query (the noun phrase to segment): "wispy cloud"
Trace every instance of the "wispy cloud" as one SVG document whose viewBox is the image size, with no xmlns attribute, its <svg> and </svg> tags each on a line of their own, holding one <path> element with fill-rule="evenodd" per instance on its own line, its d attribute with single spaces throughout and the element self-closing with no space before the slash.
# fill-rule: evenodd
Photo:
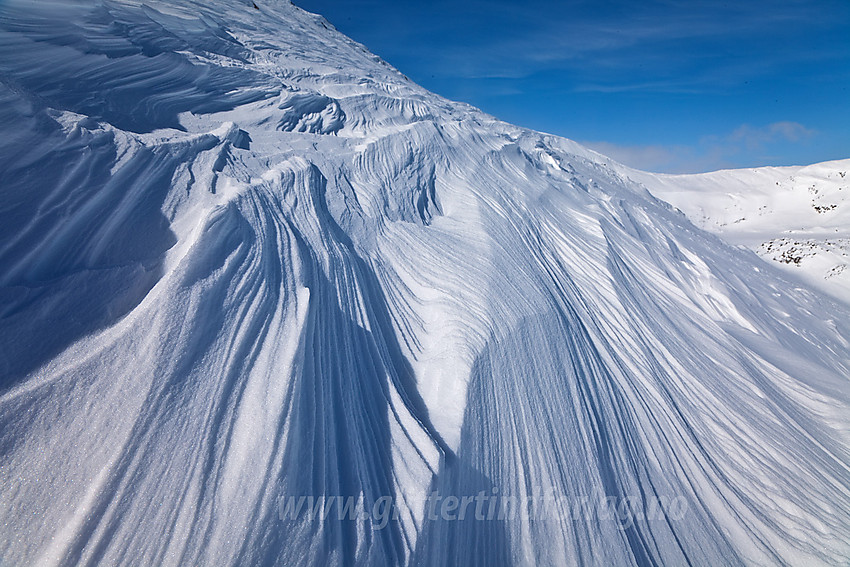
<svg viewBox="0 0 850 567">
<path fill-rule="evenodd" d="M 450 98 L 466 101 L 508 121 L 574 138 L 609 141 L 590 145 L 626 163 L 655 171 L 687 172 L 765 164 L 785 164 L 846 157 L 848 122 L 845 103 L 850 65 L 845 29 L 850 13 L 849 0 L 756 0 L 733 2 L 710 0 L 522 0 L 469 0 L 459 3 L 446 0 L 414 0 L 392 3 L 381 0 L 363 0 L 341 4 L 332 0 L 294 0 L 325 6 L 323 13 L 347 32 L 370 29 L 368 36 L 351 33 L 422 85 Z M 638 141 L 644 139 L 655 145 L 629 146 L 609 143 L 619 140 Z M 789 118 L 809 125 L 785 122 Z"/>
<path fill-rule="evenodd" d="M 827 57 L 844 52 L 840 46 L 827 50 L 786 49 L 787 44 L 802 41 L 803 32 L 834 27 L 835 20 L 822 17 L 823 11 L 798 0 L 773 0 L 768 5 L 764 2 L 719 3 L 715 1 L 652 0 L 618 5 L 613 12 L 597 2 L 576 1 L 565 4 L 531 0 L 521 3 L 473 3 L 464 9 L 459 19 L 469 25 L 437 30 L 441 40 L 433 42 L 420 56 L 435 68 L 462 79 L 505 78 L 521 79 L 542 72 L 560 71 L 582 91 L 609 92 L 638 91 L 657 92 L 693 92 L 698 89 L 721 88 L 779 69 L 793 58 Z M 499 28 L 500 33 L 482 33 L 479 27 Z M 436 30 L 418 29 L 415 34 L 428 34 Z M 837 4 L 838 12 L 847 13 L 847 8 Z"/>
<path fill-rule="evenodd" d="M 786 121 L 780 121 L 761 127 L 754 127 L 748 124 L 741 125 L 727 137 L 726 142 L 732 144 L 740 144 L 748 149 L 755 150 L 763 148 L 767 145 L 778 141 L 799 142 L 811 139 L 816 133 L 813 129 L 808 128 L 796 122 Z"/>
<path fill-rule="evenodd" d="M 693 149 L 685 146 L 645 145 L 622 145 L 599 141 L 583 141 L 582 144 L 625 165 L 648 171 L 661 172 L 684 172 L 700 165 L 695 162 L 696 157 Z"/>
<path fill-rule="evenodd" d="M 649 91 L 657 93 L 680 94 L 696 94 L 701 92 L 700 84 L 691 80 L 674 79 L 653 81 L 619 82 L 615 84 L 606 84 L 592 83 L 580 84 L 573 88 L 571 92 L 580 93 L 603 93 L 607 94 L 614 93 L 643 92 Z"/>
<path fill-rule="evenodd" d="M 693 173 L 728 168 L 772 165 L 772 154 L 790 146 L 807 143 L 817 135 L 816 131 L 796 122 L 782 121 L 760 126 L 743 124 L 727 134 L 718 136 L 704 136 L 692 145 L 623 145 L 600 141 L 584 141 L 583 144 L 623 164 L 649 171 L 669 173 Z"/>
</svg>

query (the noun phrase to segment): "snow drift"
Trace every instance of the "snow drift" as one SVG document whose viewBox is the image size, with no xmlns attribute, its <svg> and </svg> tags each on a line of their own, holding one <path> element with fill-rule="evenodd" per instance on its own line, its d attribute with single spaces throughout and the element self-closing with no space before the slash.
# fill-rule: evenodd
<svg viewBox="0 0 850 567">
<path fill-rule="evenodd" d="M 591 564 L 605 565 L 842 564 L 850 557 L 850 314 L 846 306 L 786 281 L 779 270 L 701 230 L 606 159 L 572 142 L 512 126 L 424 91 L 318 17 L 283 2 L 118 0 L 9 0 L 0 7 L 0 565 Z M 552 497 L 549 515 L 458 513 L 431 515 L 428 497 Z M 359 510 L 352 518 L 285 516 L 282 503 L 305 497 L 353 499 Z M 570 514 L 573 503 L 601 500 L 634 512 Z M 381 502 L 399 503 L 390 519 L 362 512 Z M 673 502 L 678 510 L 652 510 L 655 502 Z"/>
</svg>

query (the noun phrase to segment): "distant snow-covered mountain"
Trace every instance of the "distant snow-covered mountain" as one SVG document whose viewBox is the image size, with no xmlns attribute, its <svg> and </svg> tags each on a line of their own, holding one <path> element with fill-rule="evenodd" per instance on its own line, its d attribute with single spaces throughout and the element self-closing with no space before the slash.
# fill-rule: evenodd
<svg viewBox="0 0 850 567">
<path fill-rule="evenodd" d="M 568 140 L 519 128 L 426 91 L 317 17 L 281 0 L 94 0 L 7 0 L 0 7 L 0 565 L 551 565 L 841 565 L 850 554 L 850 309 L 694 224 L 656 196 L 671 200 L 707 228 L 676 192 L 707 188 L 714 177 L 642 177 Z M 711 195 L 702 207 L 725 214 L 731 208 Z"/>
<path fill-rule="evenodd" d="M 822 163 L 804 167 L 771 167 L 743 170 L 728 170 L 696 175 L 656 175 L 643 172 L 630 172 L 630 177 L 643 181 L 653 194 L 679 208 L 697 225 L 720 235 L 728 242 L 751 249 L 766 259 L 773 261 L 811 286 L 850 304 L 850 168 L 850 159 Z"/>
</svg>

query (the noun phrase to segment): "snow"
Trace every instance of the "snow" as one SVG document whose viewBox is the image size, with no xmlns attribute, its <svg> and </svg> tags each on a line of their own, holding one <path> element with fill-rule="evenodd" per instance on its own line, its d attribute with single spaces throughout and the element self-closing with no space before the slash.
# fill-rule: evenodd
<svg viewBox="0 0 850 567">
<path fill-rule="evenodd" d="M 283 1 L 244 1 L 10 0 L 0 5 L 0 536 L 0 564 L 218 565 L 369 564 L 843 564 L 850 554 L 850 308 L 699 227 L 757 245 L 797 218 L 807 238 L 847 226 L 844 206 L 798 216 L 768 185 L 787 180 L 790 202 L 829 205 L 841 189 L 840 164 L 674 178 L 631 171 L 571 141 L 519 128 L 423 90 L 322 19 Z M 281 503 L 301 497 L 355 499 L 372 516 L 282 519 Z M 502 495 L 553 504 L 543 517 L 487 515 Z M 639 513 L 624 519 L 593 505 L 633 501 Z M 388 521 L 373 512 L 389 498 L 401 511 Z M 676 500 L 683 510 L 651 513 L 656 503 Z M 650 193 L 681 207 L 696 224 Z M 740 210 L 746 219 L 725 230 Z M 819 194 L 800 194 L 812 182 Z M 768 204 L 770 215 L 750 214 Z"/>
<path fill-rule="evenodd" d="M 657 175 L 633 171 L 627 173 L 630 178 L 640 181 L 655 195 L 679 208 L 698 226 L 718 234 L 731 244 L 745 247 L 774 262 L 788 274 L 803 281 L 807 285 L 850 303 L 850 206 L 850 159 L 822 163 L 804 167 L 771 167 L 743 170 L 728 170 L 696 175 Z"/>
</svg>

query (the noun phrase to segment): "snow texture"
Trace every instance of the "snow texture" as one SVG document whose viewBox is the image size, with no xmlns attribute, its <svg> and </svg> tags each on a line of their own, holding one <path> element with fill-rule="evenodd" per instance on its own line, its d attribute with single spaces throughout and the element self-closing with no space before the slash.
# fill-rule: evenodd
<svg viewBox="0 0 850 567">
<path fill-rule="evenodd" d="M 570 141 L 519 128 L 427 92 L 315 16 L 281 0 L 180 0 L 6 0 L 0 8 L 0 565 L 739 565 L 844 565 L 850 556 L 850 307 L 789 279 L 749 251 L 729 246 L 645 190 L 662 177 L 631 179 L 624 168 Z M 569 503 L 595 498 L 632 499 L 643 513 L 654 499 L 682 499 L 685 514 L 568 517 L 566 509 L 544 518 L 430 518 L 424 505 L 406 508 L 381 529 L 368 514 L 354 519 L 281 517 L 287 497 L 356 497 L 367 509 L 383 498 L 418 503 L 432 493 L 461 498 L 482 493 L 519 497 L 548 490 Z M 664 193 L 695 178 L 677 178 L 650 188 Z"/>
</svg>

